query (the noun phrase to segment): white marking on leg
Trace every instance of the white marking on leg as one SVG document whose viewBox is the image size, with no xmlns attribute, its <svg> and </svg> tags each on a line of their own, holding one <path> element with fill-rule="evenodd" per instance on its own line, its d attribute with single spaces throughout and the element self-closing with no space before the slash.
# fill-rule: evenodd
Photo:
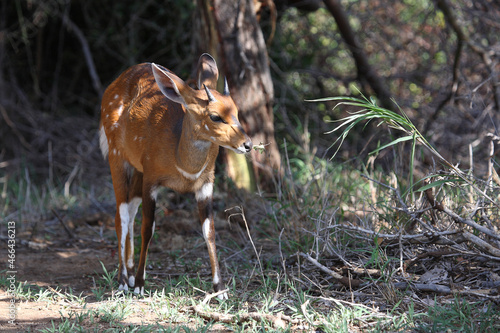
<svg viewBox="0 0 500 333">
<path fill-rule="evenodd" d="M 121 221 L 122 230 L 121 231 L 121 237 L 122 251 L 125 251 L 124 247 L 125 243 L 125 240 L 128 233 L 128 227 L 130 218 L 129 213 L 129 205 L 124 202 L 120 204 L 119 209 L 119 213 Z"/>
<path fill-rule="evenodd" d="M 131 256 L 128 258 L 127 263 L 127 267 L 128 269 L 132 269 L 134 265 L 134 222 L 137 211 L 139 206 L 142 201 L 142 199 L 138 197 L 134 197 L 129 203 L 128 210 L 129 216 L 128 233 L 130 242 L 129 245 Z M 133 286 L 134 285 L 129 282 L 129 285 Z M 130 278 L 129 276 L 129 280 L 130 282 Z"/>
<path fill-rule="evenodd" d="M 195 197 L 198 202 L 201 201 L 207 200 L 208 198 L 212 197 L 213 193 L 213 183 L 206 183 L 201 186 L 201 188 L 195 193 Z"/>
<path fill-rule="evenodd" d="M 135 285 L 135 277 L 133 276 L 129 276 L 128 283 L 128 284 L 130 287 L 134 287 Z"/>
<path fill-rule="evenodd" d="M 100 127 L 99 139 L 100 147 L 102 154 L 104 158 L 107 158 L 109 151 L 109 149 L 108 140 L 103 126 Z"/>
<path fill-rule="evenodd" d="M 211 235 L 212 230 L 211 229 L 211 222 L 209 218 L 208 219 L 207 217 L 203 223 L 202 227 L 203 233 L 204 238 L 208 245 L 209 239 L 209 238 Z"/>
<path fill-rule="evenodd" d="M 128 279 L 127 269 L 125 259 L 126 261 L 126 238 L 129 231 L 129 205 L 125 202 L 120 204 L 119 208 L 119 212 L 121 223 L 121 229 L 120 252 L 120 256 L 121 260 L 120 265 L 122 268 L 122 276 Z M 128 290 L 128 286 L 124 286 L 119 290 Z"/>
</svg>

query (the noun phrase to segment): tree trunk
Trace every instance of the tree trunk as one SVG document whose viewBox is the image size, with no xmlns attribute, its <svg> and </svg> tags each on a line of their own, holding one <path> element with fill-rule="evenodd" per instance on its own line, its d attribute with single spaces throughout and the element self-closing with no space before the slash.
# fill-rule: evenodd
<svg viewBox="0 0 500 333">
<path fill-rule="evenodd" d="M 274 93 L 270 72 L 266 46 L 262 32 L 255 16 L 253 1 L 249 0 L 230 1 L 216 0 L 198 0 L 198 10 L 200 26 L 197 44 L 199 52 L 210 52 L 216 59 L 220 70 L 227 78 L 231 95 L 239 109 L 240 120 L 245 130 L 252 139 L 253 143 L 267 145 L 264 153 L 253 150 L 251 162 L 241 156 L 226 151 L 226 156 L 229 175 L 239 187 L 244 187 L 251 190 L 255 189 L 255 184 L 261 188 L 268 191 L 273 189 L 273 177 L 278 174 L 280 167 L 280 156 L 277 143 L 274 137 L 273 112 L 272 106 Z"/>
</svg>

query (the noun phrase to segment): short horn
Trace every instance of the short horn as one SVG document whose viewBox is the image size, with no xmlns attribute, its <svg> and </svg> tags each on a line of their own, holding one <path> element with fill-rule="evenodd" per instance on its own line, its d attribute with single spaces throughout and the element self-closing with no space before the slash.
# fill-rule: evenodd
<svg viewBox="0 0 500 333">
<path fill-rule="evenodd" d="M 227 82 L 227 78 L 225 76 L 224 81 L 224 86 L 223 95 L 228 96 L 230 95 L 228 84 Z"/>
<path fill-rule="evenodd" d="M 204 83 L 203 87 L 204 86 L 208 99 L 209 102 L 215 102 L 216 100 L 212 93 L 210 91 Z"/>
</svg>

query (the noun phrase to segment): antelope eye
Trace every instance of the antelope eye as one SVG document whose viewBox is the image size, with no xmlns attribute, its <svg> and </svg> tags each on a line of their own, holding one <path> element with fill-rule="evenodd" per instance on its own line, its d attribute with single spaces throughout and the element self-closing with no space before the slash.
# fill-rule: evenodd
<svg viewBox="0 0 500 333">
<path fill-rule="evenodd" d="M 216 122 L 223 122 L 222 118 L 219 116 L 215 114 L 210 114 L 210 116 L 209 116 L 211 120 L 211 121 Z"/>
</svg>

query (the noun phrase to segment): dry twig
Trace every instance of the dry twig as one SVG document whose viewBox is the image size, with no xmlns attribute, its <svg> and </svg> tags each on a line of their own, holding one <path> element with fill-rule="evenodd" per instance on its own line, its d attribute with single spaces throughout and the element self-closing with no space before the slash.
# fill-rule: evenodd
<svg viewBox="0 0 500 333">
<path fill-rule="evenodd" d="M 285 315 L 281 313 L 274 315 L 263 313 L 254 312 L 246 313 L 240 313 L 237 315 L 229 314 L 225 314 L 217 312 L 204 310 L 200 305 L 196 305 L 189 308 L 198 315 L 206 319 L 224 323 L 241 323 L 253 320 L 260 322 L 266 321 L 272 324 L 276 328 L 286 328 L 286 323 L 293 324 L 297 324 L 300 322 L 298 319 L 294 319 L 289 316 Z"/>
<path fill-rule="evenodd" d="M 301 256 L 306 259 L 321 270 L 326 273 L 333 277 L 347 287 L 354 287 L 354 288 L 358 287 L 362 285 L 362 281 L 357 279 L 351 279 L 344 277 L 341 275 L 329 269 L 323 265 L 319 263 L 316 259 L 312 258 L 309 254 L 306 254 L 301 252 L 300 255 Z"/>
</svg>

